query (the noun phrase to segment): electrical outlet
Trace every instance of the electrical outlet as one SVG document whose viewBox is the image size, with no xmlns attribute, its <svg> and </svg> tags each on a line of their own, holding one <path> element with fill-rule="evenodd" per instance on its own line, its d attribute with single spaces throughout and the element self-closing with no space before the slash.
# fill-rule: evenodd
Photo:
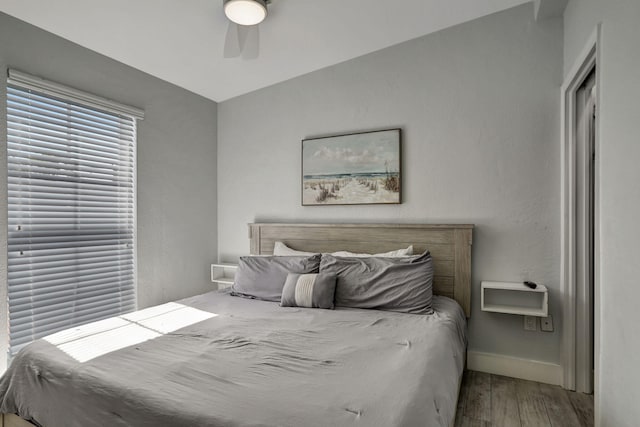
<svg viewBox="0 0 640 427">
<path fill-rule="evenodd" d="M 541 330 L 547 332 L 553 332 L 554 328 L 553 327 L 553 320 L 551 315 L 549 315 L 545 318 L 541 318 Z"/>
<path fill-rule="evenodd" d="M 524 329 L 528 331 L 537 331 L 537 317 L 535 316 L 524 316 Z"/>
</svg>

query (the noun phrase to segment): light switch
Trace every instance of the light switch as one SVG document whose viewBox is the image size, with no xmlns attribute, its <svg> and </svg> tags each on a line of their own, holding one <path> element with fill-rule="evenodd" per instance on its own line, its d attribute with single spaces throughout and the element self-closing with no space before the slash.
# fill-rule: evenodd
<svg viewBox="0 0 640 427">
<path fill-rule="evenodd" d="M 539 319 L 535 316 L 524 316 L 524 329 L 528 331 L 537 331 L 537 319 Z"/>
</svg>

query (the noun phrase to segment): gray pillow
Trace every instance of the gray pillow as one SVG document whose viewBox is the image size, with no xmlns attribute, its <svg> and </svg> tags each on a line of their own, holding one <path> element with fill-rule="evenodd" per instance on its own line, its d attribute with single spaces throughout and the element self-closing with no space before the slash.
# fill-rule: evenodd
<svg viewBox="0 0 640 427">
<path fill-rule="evenodd" d="M 300 307 L 313 308 L 334 309 L 334 295 L 336 284 L 336 277 L 332 275 L 322 274 L 303 274 L 289 273 L 285 282 L 282 292 L 281 306 L 286 307 Z"/>
<path fill-rule="evenodd" d="M 320 273 L 335 275 L 337 279 L 335 294 L 335 306 L 376 309 L 399 312 L 421 314 L 432 314 L 432 294 L 433 268 L 431 255 L 428 251 L 418 257 L 400 258 L 369 258 L 337 257 L 330 255 L 323 255 L 320 266 Z"/>
<path fill-rule="evenodd" d="M 249 256 L 241 257 L 239 261 L 232 290 L 232 295 L 254 298 L 269 301 L 280 301 L 285 281 L 289 272 L 302 274 L 317 273 L 319 268 L 320 254 L 310 256 Z"/>
</svg>

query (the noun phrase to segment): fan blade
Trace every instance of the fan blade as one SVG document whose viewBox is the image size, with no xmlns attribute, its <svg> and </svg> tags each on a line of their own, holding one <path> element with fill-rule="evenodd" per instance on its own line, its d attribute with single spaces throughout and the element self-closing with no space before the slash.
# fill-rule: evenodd
<svg viewBox="0 0 640 427">
<path fill-rule="evenodd" d="M 240 56 L 242 50 L 242 46 L 240 38 L 240 26 L 232 22 L 229 22 L 225 38 L 224 49 L 223 54 L 224 58 L 232 58 Z"/>
<path fill-rule="evenodd" d="M 258 58 L 259 54 L 260 44 L 260 34 L 258 25 L 251 26 L 243 26 L 246 31 L 244 43 L 242 50 L 242 58 L 249 60 Z"/>
</svg>

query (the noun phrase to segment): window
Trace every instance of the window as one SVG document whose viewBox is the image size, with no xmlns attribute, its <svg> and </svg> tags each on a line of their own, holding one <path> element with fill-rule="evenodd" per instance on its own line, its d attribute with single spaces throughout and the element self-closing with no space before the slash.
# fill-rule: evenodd
<svg viewBox="0 0 640 427">
<path fill-rule="evenodd" d="M 98 97 L 10 70 L 7 88 L 8 272 L 9 342 L 11 355 L 33 340 L 66 328 L 134 310 L 136 306 L 135 279 L 135 181 L 136 119 L 142 118 L 142 112 Z"/>
</svg>

